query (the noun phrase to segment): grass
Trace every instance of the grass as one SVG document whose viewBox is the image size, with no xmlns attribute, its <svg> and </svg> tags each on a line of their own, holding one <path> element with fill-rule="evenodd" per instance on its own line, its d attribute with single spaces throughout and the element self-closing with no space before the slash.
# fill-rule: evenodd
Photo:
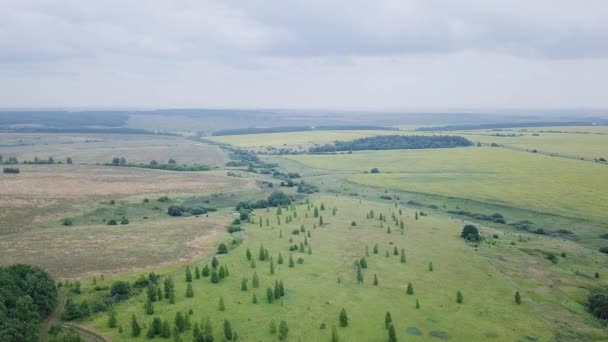
<svg viewBox="0 0 608 342">
<path fill-rule="evenodd" d="M 415 326 L 426 337 L 443 332 L 455 340 L 480 340 L 489 334 L 501 340 L 515 340 L 530 337 L 549 340 L 553 329 L 538 314 L 534 303 L 526 297 L 523 305 L 517 306 L 512 301 L 517 284 L 507 280 L 475 250 L 458 238 L 460 224 L 440 217 L 426 217 L 416 222 L 411 210 L 403 212 L 406 228 L 403 236 L 393 224 L 393 233 L 388 235 L 378 220 L 366 220 L 363 208 L 389 214 L 394 208 L 356 200 L 322 196 L 314 201 L 317 206 L 323 201 L 328 210 L 320 212 L 327 224 L 315 229 L 312 225 L 317 222 L 305 205 L 297 207 L 298 218 L 288 225 L 277 225 L 275 212 L 259 211 L 255 214 L 273 221 L 272 227 L 247 226 L 244 243 L 219 259 L 230 268 L 230 276 L 219 284 L 211 284 L 207 278 L 193 281 L 194 299 L 185 298 L 184 267 L 166 271 L 175 276 L 177 301 L 173 306 L 165 300 L 155 304 L 156 316 L 172 321 L 176 312 L 193 310 L 192 323 L 199 322 L 204 318 L 212 319 L 216 340 L 221 334 L 221 323 L 228 318 L 242 340 L 265 340 L 276 339 L 267 331 L 271 320 L 288 322 L 290 339 L 329 340 L 332 325 L 338 325 L 338 313 L 344 306 L 349 316 L 349 328 L 338 328 L 340 339 L 349 341 L 385 339 L 384 314 L 390 310 L 400 338 L 408 338 L 406 330 Z M 278 253 L 282 253 L 287 263 L 289 239 L 293 239 L 296 244 L 303 240 L 303 234 L 296 236 L 289 233 L 302 224 L 311 231 L 312 254 L 294 252 L 294 258 L 304 257 L 304 264 L 289 268 L 285 265 L 276 265 L 276 275 L 269 275 L 269 263 L 257 260 L 256 270 L 252 269 L 244 256 L 248 247 L 255 258 L 262 243 L 276 262 Z M 148 326 L 153 318 L 144 314 L 144 293 L 115 307 L 123 333 L 107 328 L 107 316 L 101 313 L 84 323 L 114 340 L 131 340 L 129 321 L 132 313 Z M 286 295 L 281 303 L 267 304 L 265 291 L 276 279 L 282 280 L 286 288 Z M 356 284 L 354 260 L 365 255 L 366 244 L 370 254 L 363 284 Z M 241 291 L 240 286 L 242 277 L 251 278 L 255 270 L 260 276 L 260 288 Z M 403 264 L 391 253 L 395 246 L 406 250 L 407 262 Z M 465 302 L 461 306 L 454 301 L 457 290 L 463 291 Z M 415 294 L 411 296 L 404 294 L 408 281 L 414 285 Z M 83 298 L 93 298 L 97 296 L 87 284 Z M 226 312 L 217 310 L 220 296 L 226 301 Z M 379 286 L 372 286 L 373 273 L 378 274 Z M 258 296 L 259 304 L 250 303 L 253 292 Z M 337 215 L 333 217 L 328 209 L 337 206 Z M 373 254 L 373 245 L 378 243 L 379 254 Z M 434 271 L 428 272 L 428 264 L 433 261 Z M 421 302 L 421 309 L 415 309 L 416 298 Z M 208 259 L 189 266 L 202 266 Z M 327 329 L 319 330 L 320 323 L 326 323 Z M 351 226 L 352 219 L 358 222 L 356 227 Z M 391 251 L 390 257 L 384 257 L 387 250 Z M 281 229 L 284 237 L 278 237 Z"/>
<path fill-rule="evenodd" d="M 345 177 L 354 182 L 381 188 L 401 190 L 461 198 L 591 220 L 603 221 L 608 218 L 608 184 L 605 180 L 608 175 L 608 168 L 602 165 L 570 159 L 552 157 L 497 148 L 459 148 L 457 149 L 379 151 L 334 155 L 302 155 L 285 157 L 314 169 L 310 174 L 335 173 L 346 173 Z M 381 174 L 363 174 L 373 167 L 380 167 Z"/>
<path fill-rule="evenodd" d="M 583 158 L 587 160 L 593 160 L 601 157 L 608 158 L 608 151 L 605 146 L 608 146 L 608 134 L 591 134 L 569 133 L 536 133 L 509 131 L 503 132 L 489 132 L 479 133 L 476 131 L 460 132 L 457 134 L 462 135 L 475 142 L 480 142 L 486 144 L 496 143 L 508 147 L 529 150 L 536 150 L 540 152 L 575 158 Z M 491 136 L 496 133 L 505 134 L 523 134 L 523 136 L 509 137 Z"/>
<path fill-rule="evenodd" d="M 106 134 L 71 134 L 67 135 L 57 134 L 21 134 L 1 133 L 0 138 L 0 154 L 7 158 L 15 155 L 20 161 L 32 160 L 36 157 L 43 159 L 53 156 L 56 162 L 60 161 L 64 162 L 70 156 L 75 164 L 97 164 L 110 163 L 113 157 L 125 157 L 129 163 L 148 163 L 153 160 L 164 164 L 171 158 L 175 159 L 179 164 L 202 164 L 212 166 L 223 166 L 227 159 L 225 152 L 218 147 L 175 136 L 169 136 Z"/>
<path fill-rule="evenodd" d="M 408 132 L 381 130 L 380 131 L 366 130 L 356 131 L 338 130 L 336 131 L 312 131 L 300 132 L 278 133 L 252 134 L 243 135 L 225 136 L 209 137 L 209 139 L 219 142 L 231 144 L 240 147 L 263 151 L 269 148 L 291 148 L 295 150 L 306 150 L 311 146 L 329 143 L 337 140 L 346 141 L 372 136 L 383 135 L 406 134 L 418 134 L 413 132 Z"/>
</svg>

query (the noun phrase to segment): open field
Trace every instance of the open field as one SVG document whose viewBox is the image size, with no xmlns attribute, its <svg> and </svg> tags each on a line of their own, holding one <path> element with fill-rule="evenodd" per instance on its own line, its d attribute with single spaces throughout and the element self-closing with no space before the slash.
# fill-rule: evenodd
<svg viewBox="0 0 608 342">
<path fill-rule="evenodd" d="M 213 136 L 208 138 L 215 141 L 234 145 L 239 147 L 261 151 L 265 151 L 269 148 L 291 148 L 297 151 L 308 150 L 309 147 L 333 142 L 334 141 L 346 141 L 373 136 L 382 135 L 410 134 L 425 134 L 425 133 L 384 130 L 362 130 L 358 131 L 338 130 L 333 131 L 309 131 L 299 132 L 277 133 L 251 134 L 224 136 Z"/>
<path fill-rule="evenodd" d="M 0 239 L 0 265 L 6 265 L 16 263 L 24 263 L 38 265 L 45 268 L 52 274 L 60 278 L 82 276 L 86 274 L 106 274 L 116 272 L 132 271 L 139 268 L 186 261 L 200 256 L 203 250 L 215 248 L 215 235 L 223 230 L 229 220 L 224 215 L 212 214 L 209 218 L 203 217 L 172 218 L 168 216 L 161 220 L 133 222 L 127 225 L 110 226 L 103 224 L 68 227 L 55 227 L 12 234 L 3 234 Z"/>
<path fill-rule="evenodd" d="M 269 218 L 271 225 L 248 224 L 242 245 L 219 257 L 220 264 L 229 267 L 230 275 L 218 284 L 213 284 L 205 277 L 193 280 L 194 298 L 185 297 L 186 284 L 183 267 L 164 271 L 164 276 L 174 276 L 176 284 L 176 304 L 169 304 L 167 299 L 154 303 L 154 315 L 144 314 L 145 291 L 114 308 L 123 333 L 107 328 L 107 314 L 99 314 L 84 323 L 114 341 L 144 340 L 145 328 L 138 340 L 130 336 L 130 319 L 134 314 L 140 323 L 149 327 L 154 316 L 172 323 L 177 311 L 185 314 L 192 308 L 191 322 L 200 324 L 210 318 L 216 340 L 223 336 L 223 320 L 228 319 L 241 340 L 276 340 L 269 330 L 269 322 L 285 320 L 289 327 L 289 340 L 330 340 L 332 326 L 338 326 L 338 313 L 345 307 L 349 317 L 349 327 L 337 329 L 340 339 L 345 341 L 382 340 L 386 338 L 383 315 L 390 310 L 399 340 L 428 340 L 440 336 L 454 340 L 531 340 L 548 341 L 556 335 L 562 338 L 605 337 L 605 331 L 596 324 L 578 301 L 582 293 L 576 289 L 599 282 L 590 278 L 574 276 L 571 269 L 580 267 L 582 273 L 594 272 L 595 268 L 583 268 L 585 264 L 606 263 L 605 257 L 582 248 L 575 243 L 560 242 L 551 238 L 500 233 L 495 245 L 483 243 L 478 249 L 468 245 L 458 237 L 463 222 L 430 215 L 415 221 L 413 211 L 405 208 L 401 216 L 393 206 L 333 197 L 319 197 L 312 204 L 317 207 L 323 202 L 327 210 L 319 212 L 326 223 L 321 227 L 314 227 L 318 220 L 305 205 L 296 206 L 297 216 L 290 224 L 277 225 L 275 209 L 255 211 L 255 220 Z M 301 225 L 312 234 L 308 240 L 313 254 L 293 252 L 294 259 L 303 258 L 303 263 L 288 268 L 289 245 L 303 243 L 305 234 L 292 235 L 291 231 Z M 285 286 L 285 297 L 272 304 L 267 303 L 266 288 L 273 287 L 275 280 L 282 280 Z M 365 256 L 367 260 L 363 284 L 356 282 L 354 260 Z M 275 275 L 269 273 L 269 262 L 258 260 L 258 250 L 263 243 L 275 263 Z M 541 251 L 568 252 L 567 257 L 554 264 L 545 259 Z M 94 301 L 101 295 L 86 282 L 84 294 L 74 298 Z M 371 210 L 388 215 L 388 222 L 366 219 L 366 211 Z M 391 212 L 405 221 L 404 235 L 390 219 Z M 405 250 L 406 263 L 393 254 L 394 247 Z M 517 306 L 512 299 L 516 290 L 523 294 L 523 303 Z M 253 288 L 251 282 L 254 272 L 260 277 L 260 288 Z M 257 266 L 253 269 L 245 256 L 248 247 Z M 464 294 L 464 304 L 457 304 L 454 299 L 458 290 Z M 192 270 L 209 262 L 209 258 L 190 264 Z M 226 311 L 217 310 L 220 296 L 224 299 Z M 240 290 L 242 278 L 248 279 L 247 291 Z M 415 294 L 407 295 L 405 290 L 411 281 Z M 293 214 L 293 210 L 282 210 L 281 219 Z M 280 252 L 285 260 L 284 265 L 276 264 Z M 498 231 L 487 228 L 483 232 L 488 236 Z M 111 284 L 116 278 L 104 280 L 101 284 Z M 375 243 L 379 246 L 378 255 L 372 251 Z M 252 294 L 257 296 L 258 304 L 252 304 Z M 189 340 L 191 329 L 181 335 Z M 378 286 L 373 285 L 374 273 L 378 278 Z M 338 212 L 333 216 L 330 209 L 335 206 Z M 429 272 L 429 262 L 433 262 L 433 271 Z M 387 234 L 387 226 L 392 227 L 392 234 Z M 323 322 L 327 329 L 318 329 Z M 547 278 L 529 276 L 542 274 Z M 421 307 L 416 309 L 416 299 Z"/>
<path fill-rule="evenodd" d="M 149 163 L 152 159 L 165 164 L 169 158 L 173 158 L 179 163 L 189 164 L 194 163 L 216 166 L 222 166 L 225 162 L 225 154 L 220 148 L 180 137 L 156 135 L 95 134 L 31 134 L 0 133 L 0 153 L 6 159 L 12 156 L 17 157 L 19 161 L 32 160 L 36 157 L 45 160 L 50 156 L 54 157 L 55 161 L 64 161 L 70 156 L 75 164 L 111 163 L 113 157 L 124 157 L 130 163 Z"/>
<path fill-rule="evenodd" d="M 347 179 L 363 184 L 388 189 L 394 189 L 463 198 L 574 217 L 601 221 L 608 218 L 608 168 L 603 165 L 569 159 L 552 157 L 497 148 L 457 148 L 459 149 L 414 150 L 359 152 L 351 154 L 327 155 L 302 155 L 285 157 L 301 163 L 320 172 L 332 172 L 353 173 Z M 380 167 L 381 174 L 362 174 L 374 167 Z"/>
<path fill-rule="evenodd" d="M 540 152 L 575 158 L 584 158 L 588 160 L 598 159 L 601 157 L 608 159 L 608 134 L 591 134 L 569 133 L 535 133 L 511 131 L 490 132 L 467 131 L 469 132 L 455 132 L 454 134 L 460 135 L 465 137 L 472 141 L 487 144 L 495 143 L 506 147 L 527 150 L 536 150 Z M 497 133 L 502 134 L 524 134 L 521 136 L 492 136 Z"/>
<path fill-rule="evenodd" d="M 228 177 L 218 172 L 177 172 L 121 167 L 84 166 L 80 165 L 20 165 L 21 173 L 17 175 L 0 175 L 0 186 L 3 190 L 3 195 L 0 201 L 0 232 L 10 232 L 32 228 L 31 225 L 49 220 L 57 221 L 63 217 L 72 215 L 94 205 L 98 201 L 145 195 L 151 196 L 155 195 L 210 194 L 214 192 L 226 192 L 252 189 L 256 186 L 253 181 L 241 178 Z"/>
</svg>

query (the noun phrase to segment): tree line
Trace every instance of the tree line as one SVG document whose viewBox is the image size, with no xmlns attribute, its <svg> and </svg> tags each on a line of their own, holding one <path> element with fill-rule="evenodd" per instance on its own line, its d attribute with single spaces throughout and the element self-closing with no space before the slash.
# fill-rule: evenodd
<svg viewBox="0 0 608 342">
<path fill-rule="evenodd" d="M 457 136 L 417 136 L 395 135 L 388 135 L 384 136 L 378 136 L 362 138 L 349 141 L 337 141 L 333 144 L 328 144 L 321 146 L 309 148 L 309 152 L 314 153 L 322 153 L 344 151 L 373 150 L 408 149 L 446 148 L 470 146 L 474 143 L 463 137 Z"/>
</svg>

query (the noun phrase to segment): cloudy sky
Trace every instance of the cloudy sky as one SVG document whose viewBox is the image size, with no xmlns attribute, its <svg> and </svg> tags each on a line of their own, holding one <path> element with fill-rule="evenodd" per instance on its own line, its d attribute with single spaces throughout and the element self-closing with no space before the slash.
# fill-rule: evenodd
<svg viewBox="0 0 608 342">
<path fill-rule="evenodd" d="M 0 107 L 195 107 L 379 109 L 454 108 L 539 108 L 608 107 L 608 0 L 459 0 L 292 1 L 288 0 L 103 0 L 0 0 Z"/>
</svg>

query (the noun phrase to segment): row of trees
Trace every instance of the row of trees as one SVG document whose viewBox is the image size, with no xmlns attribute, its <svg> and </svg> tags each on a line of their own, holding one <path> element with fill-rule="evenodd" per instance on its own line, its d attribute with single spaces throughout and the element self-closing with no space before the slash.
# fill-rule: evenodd
<svg viewBox="0 0 608 342">
<path fill-rule="evenodd" d="M 469 146 L 474 144 L 466 138 L 459 136 L 423 136 L 387 135 L 385 136 L 376 136 L 357 139 L 350 141 L 337 141 L 333 144 L 328 144 L 321 146 L 309 148 L 309 152 L 314 153 L 322 153 L 342 151 L 377 150 L 404 149 L 448 148 Z"/>
<path fill-rule="evenodd" d="M 39 159 L 36 155 L 33 160 L 28 161 L 28 160 L 21 162 L 23 164 L 63 164 L 63 161 L 55 161 L 54 157 L 50 156 L 46 159 Z M 0 164 L 11 165 L 15 165 L 20 163 L 18 159 L 17 157 L 13 156 L 9 157 L 5 160 L 3 156 L 0 153 Z M 71 157 L 67 157 L 65 161 L 66 164 L 72 164 L 73 162 Z"/>
</svg>

